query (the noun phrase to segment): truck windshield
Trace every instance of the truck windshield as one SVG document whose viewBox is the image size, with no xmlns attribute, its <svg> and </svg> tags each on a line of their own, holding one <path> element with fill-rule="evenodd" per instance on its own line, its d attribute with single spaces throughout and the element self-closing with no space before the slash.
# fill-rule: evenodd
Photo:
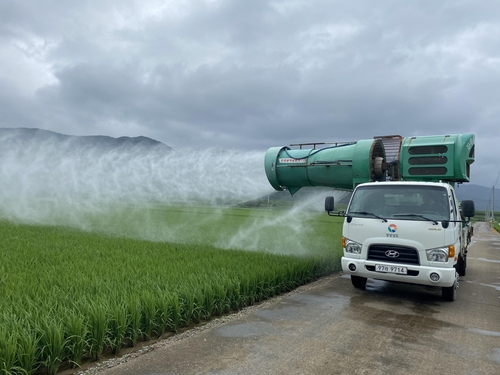
<svg viewBox="0 0 500 375">
<path fill-rule="evenodd" d="M 352 197 L 348 208 L 347 215 L 355 217 L 374 218 L 395 218 L 405 220 L 424 220 L 433 221 L 450 219 L 450 207 L 448 194 L 446 188 L 439 186 L 405 185 L 392 185 L 394 186 L 372 184 L 374 185 L 361 186 L 356 189 Z"/>
</svg>

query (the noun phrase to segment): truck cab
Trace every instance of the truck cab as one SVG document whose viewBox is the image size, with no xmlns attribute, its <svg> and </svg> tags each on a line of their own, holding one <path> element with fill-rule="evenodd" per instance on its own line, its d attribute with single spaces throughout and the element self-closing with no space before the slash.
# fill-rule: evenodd
<svg viewBox="0 0 500 375">
<path fill-rule="evenodd" d="M 351 275 L 352 284 L 358 288 L 364 288 L 368 278 L 441 287 L 443 299 L 451 301 L 455 299 L 459 275 L 465 275 L 467 247 L 470 240 L 469 229 L 469 217 L 474 216 L 474 206 L 472 201 L 462 201 L 462 211 L 456 198 L 453 186 L 447 183 L 408 181 L 376 182 L 360 184 L 354 190 L 346 211 L 343 227 L 342 245 L 344 253 L 341 261 L 343 271 Z M 328 199 L 324 208 L 332 212 L 332 201 Z"/>
</svg>

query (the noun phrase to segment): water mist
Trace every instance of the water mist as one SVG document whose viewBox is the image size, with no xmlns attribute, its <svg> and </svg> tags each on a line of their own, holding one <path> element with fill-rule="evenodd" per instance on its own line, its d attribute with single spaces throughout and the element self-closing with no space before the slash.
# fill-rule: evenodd
<svg viewBox="0 0 500 375">
<path fill-rule="evenodd" d="M 96 230 L 113 235 L 121 235 L 157 241 L 204 243 L 205 239 L 196 236 L 202 226 L 215 225 L 224 214 L 223 208 L 206 211 L 199 207 L 227 207 L 268 195 L 273 191 L 266 178 L 263 166 L 264 152 L 207 149 L 173 150 L 160 143 L 130 142 L 110 147 L 102 142 L 84 142 L 82 137 L 62 137 L 53 133 L 48 135 L 19 138 L 9 133 L 0 133 L 0 218 L 20 223 L 70 226 L 85 230 Z M 224 248 L 276 251 L 286 248 L 300 254 L 305 251 L 298 235 L 307 229 L 301 222 L 299 211 L 309 209 L 311 201 L 295 206 L 288 214 L 265 216 L 249 218 L 243 227 L 231 230 L 221 228 L 213 233 L 212 244 Z M 167 223 L 158 220 L 157 207 L 193 207 L 192 211 L 179 210 L 179 220 Z M 286 239 L 270 238 L 263 235 L 262 227 L 287 226 Z"/>
</svg>

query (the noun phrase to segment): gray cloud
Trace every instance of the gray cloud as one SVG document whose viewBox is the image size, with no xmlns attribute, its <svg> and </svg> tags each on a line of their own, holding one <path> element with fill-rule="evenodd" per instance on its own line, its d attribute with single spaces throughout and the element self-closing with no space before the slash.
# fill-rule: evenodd
<svg viewBox="0 0 500 375">
<path fill-rule="evenodd" d="M 472 170 L 473 182 L 488 186 L 493 184 L 498 170 L 498 132 L 500 81 L 500 4 L 496 1 L 364 1 L 174 1 L 67 1 L 5 1 L 0 4 L 0 63 L 7 68 L 0 73 L 0 127 L 38 127 L 67 134 L 142 135 L 157 139 L 175 148 L 207 146 L 265 151 L 268 147 L 300 142 L 348 141 L 386 134 L 416 135 L 475 132 L 477 161 Z"/>
</svg>

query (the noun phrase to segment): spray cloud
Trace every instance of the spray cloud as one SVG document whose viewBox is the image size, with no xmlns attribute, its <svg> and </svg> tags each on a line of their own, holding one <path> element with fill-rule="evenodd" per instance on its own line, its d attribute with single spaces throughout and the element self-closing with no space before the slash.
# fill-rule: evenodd
<svg viewBox="0 0 500 375">
<path fill-rule="evenodd" d="M 0 193 L 2 217 L 30 222 L 45 222 L 63 211 L 97 211 L 108 205 L 181 204 L 230 204 L 251 199 L 270 191 L 262 167 L 262 153 L 257 152 L 223 151 L 211 149 L 173 151 L 161 143 L 151 144 L 145 141 L 132 143 L 129 139 L 113 147 L 93 140 L 82 142 L 82 137 L 37 136 L 21 139 L 0 133 Z"/>
<path fill-rule="evenodd" d="M 102 230 L 116 234 L 158 241 L 185 242 L 207 242 L 193 235 L 211 223 L 216 223 L 222 214 L 221 210 L 211 210 L 209 215 L 181 213 L 177 222 L 159 223 L 153 211 L 144 211 L 143 207 L 174 206 L 230 206 L 265 196 L 273 191 L 265 176 L 263 165 L 264 152 L 207 149 L 173 150 L 163 144 L 147 138 L 71 137 L 34 129 L 0 129 L 0 218 L 17 222 L 56 225 L 67 225 L 87 230 Z M 210 242 L 214 245 L 225 248 L 264 249 L 271 251 L 286 247 L 302 252 L 305 247 L 298 241 L 293 242 L 305 228 L 297 212 L 319 206 L 318 199 L 324 199 L 324 195 L 309 199 L 296 206 L 288 215 L 269 215 L 265 217 L 249 218 L 245 226 L 231 231 L 217 230 Z M 287 227 L 284 241 L 266 234 L 264 229 L 278 226 Z M 130 218 L 116 223 L 115 218 L 125 206 Z M 313 205 L 311 199 L 316 199 Z"/>
</svg>

